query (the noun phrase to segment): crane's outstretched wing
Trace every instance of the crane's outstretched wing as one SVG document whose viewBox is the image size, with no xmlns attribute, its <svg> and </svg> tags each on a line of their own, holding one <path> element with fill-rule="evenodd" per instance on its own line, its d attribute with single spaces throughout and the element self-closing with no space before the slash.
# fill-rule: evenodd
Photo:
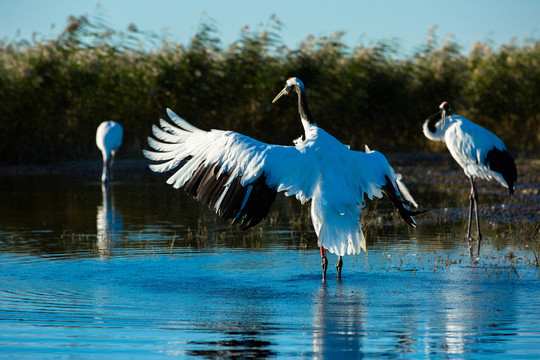
<svg viewBox="0 0 540 360">
<path fill-rule="evenodd" d="M 357 166 L 356 170 L 358 185 L 371 200 L 374 197 L 382 197 L 383 192 L 388 197 L 406 223 L 414 227 L 417 226 L 413 216 L 425 212 L 423 211 L 411 211 L 409 204 L 417 208 L 417 204 L 404 184 L 401 180 L 401 175 L 394 172 L 393 168 L 389 164 L 385 156 L 379 152 L 370 150 L 366 145 L 366 153 L 354 151 L 357 162 Z"/>
<path fill-rule="evenodd" d="M 175 173 L 166 182 L 176 188 L 183 187 L 186 192 L 215 210 L 217 214 L 242 228 L 248 228 L 257 224 L 267 215 L 278 191 L 284 191 L 287 196 L 294 195 L 304 203 L 312 196 L 310 172 L 306 170 L 306 165 L 301 161 L 302 151 L 296 147 L 272 145 L 261 142 L 235 132 L 215 130 L 207 131 L 198 129 L 181 118 L 168 108 L 167 113 L 175 125 L 161 119 L 159 127 L 153 125 L 153 134 L 156 139 L 148 137 L 148 143 L 155 151 L 143 150 L 145 157 L 158 163 L 150 164 L 150 169 L 156 172 L 166 172 L 174 169 Z"/>
</svg>

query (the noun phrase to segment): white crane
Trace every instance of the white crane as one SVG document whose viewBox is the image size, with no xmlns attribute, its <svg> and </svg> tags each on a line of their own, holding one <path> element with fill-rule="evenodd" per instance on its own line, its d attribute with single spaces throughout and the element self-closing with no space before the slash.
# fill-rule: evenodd
<svg viewBox="0 0 540 360">
<path fill-rule="evenodd" d="M 103 158 L 103 167 L 101 179 L 102 183 L 106 183 L 112 179 L 112 166 L 116 152 L 122 144 L 123 132 L 122 126 L 118 123 L 113 121 L 104 121 L 98 126 L 96 134 L 96 145 L 101 150 Z"/>
<path fill-rule="evenodd" d="M 509 190 L 509 195 L 513 194 L 517 178 L 517 170 L 514 160 L 502 141 L 495 135 L 486 129 L 461 116 L 447 114 L 452 110 L 446 101 L 439 106 L 440 111 L 431 116 L 424 122 L 423 131 L 426 137 L 431 140 L 445 142 L 451 155 L 462 168 L 470 180 L 471 187 L 468 226 L 469 251 L 473 254 L 471 231 L 473 206 L 475 214 L 478 238 L 478 245 L 477 250 L 479 256 L 482 237 L 480 229 L 478 213 L 478 196 L 475 184 L 475 178 L 488 180 L 495 179 Z"/>
<path fill-rule="evenodd" d="M 337 272 L 340 279 L 343 255 L 359 254 L 361 250 L 366 251 L 366 244 L 359 219 L 365 204 L 365 196 L 371 199 L 386 193 L 406 222 L 412 226 L 416 225 L 413 215 L 405 201 L 417 206 L 408 191 L 382 154 L 368 149 L 366 153 L 353 151 L 316 125 L 309 109 L 303 83 L 298 78 L 289 78 L 285 87 L 274 100 L 285 94 L 297 94 L 301 119 L 305 132 L 305 139 L 297 139 L 294 146 L 270 145 L 232 131 L 213 130 L 209 131 L 200 130 L 179 117 L 168 108 L 167 113 L 175 125 L 163 120 L 159 121 L 161 127 L 153 126 L 153 134 L 156 138 L 148 137 L 148 143 L 155 151 L 144 150 L 145 157 L 158 163 L 149 165 L 154 172 L 176 171 L 166 182 L 176 188 L 183 187 L 187 193 L 210 206 L 219 215 L 242 228 L 248 228 L 260 222 L 268 212 L 278 192 L 283 192 L 287 196 L 294 196 L 303 203 L 312 200 L 311 215 L 321 253 L 324 280 L 326 276 L 327 263 L 326 250 L 338 255 Z"/>
</svg>

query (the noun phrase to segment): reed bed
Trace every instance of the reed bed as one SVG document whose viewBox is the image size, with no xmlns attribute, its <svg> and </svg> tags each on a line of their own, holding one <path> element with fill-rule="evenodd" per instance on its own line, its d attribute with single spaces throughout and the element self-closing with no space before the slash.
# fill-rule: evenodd
<svg viewBox="0 0 540 360">
<path fill-rule="evenodd" d="M 238 40 L 227 46 L 220 42 L 217 28 L 211 20 L 202 23 L 195 36 L 185 45 L 172 40 L 166 35 L 140 31 L 132 24 L 126 32 L 113 30 L 97 18 L 72 17 L 65 30 L 57 38 L 35 38 L 30 41 L 0 40 L 0 161 L 6 165 L 94 158 L 100 157 L 93 140 L 99 122 L 108 119 L 121 122 L 126 130 L 121 156 L 139 158 L 153 123 L 165 115 L 165 108 L 169 107 L 201 128 L 233 129 L 267 142 L 289 144 L 302 131 L 293 100 L 274 105 L 270 102 L 289 76 L 299 76 L 306 84 L 311 107 L 318 123 L 353 148 L 363 149 L 365 143 L 380 151 L 414 152 L 443 150 L 440 145 L 426 140 L 421 131 L 422 120 L 436 111 L 442 100 L 448 100 L 459 113 L 487 127 L 500 136 L 511 150 L 524 152 L 540 150 L 540 116 L 536 103 L 540 96 L 540 41 L 533 39 L 517 40 L 497 48 L 479 41 L 467 55 L 451 37 L 439 38 L 435 29 L 429 29 L 425 43 L 418 46 L 414 54 L 402 57 L 397 43 L 383 41 L 351 48 L 342 42 L 343 33 L 337 32 L 328 36 L 309 36 L 295 50 L 284 46 L 279 33 L 284 25 L 274 16 L 259 30 L 242 29 Z"/>
</svg>

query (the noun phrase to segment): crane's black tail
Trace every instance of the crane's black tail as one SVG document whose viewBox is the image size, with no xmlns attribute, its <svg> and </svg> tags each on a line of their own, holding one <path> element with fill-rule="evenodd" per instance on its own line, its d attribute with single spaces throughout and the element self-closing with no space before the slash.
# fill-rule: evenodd
<svg viewBox="0 0 540 360">
<path fill-rule="evenodd" d="M 424 213 L 428 210 L 416 211 L 411 211 L 408 206 L 399 190 L 395 187 L 393 183 L 388 176 L 385 176 L 386 184 L 381 188 L 398 211 L 400 215 L 404 220 L 408 224 L 413 227 L 416 227 L 416 222 L 413 216 Z"/>
<path fill-rule="evenodd" d="M 517 170 L 516 165 L 513 158 L 509 152 L 505 149 L 500 149 L 493 147 L 487 154 L 485 159 L 484 164 L 488 165 L 491 170 L 498 173 L 502 175 L 503 178 L 507 185 L 509 191 L 509 195 L 513 195 L 515 187 L 517 180 Z"/>
</svg>

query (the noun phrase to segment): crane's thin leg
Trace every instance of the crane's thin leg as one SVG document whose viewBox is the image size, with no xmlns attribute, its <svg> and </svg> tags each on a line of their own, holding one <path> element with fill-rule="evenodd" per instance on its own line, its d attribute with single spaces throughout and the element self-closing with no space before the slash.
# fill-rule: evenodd
<svg viewBox="0 0 540 360">
<path fill-rule="evenodd" d="M 323 271 L 323 280 L 326 280 L 326 273 L 328 265 L 328 260 L 326 256 L 326 251 L 323 246 L 320 246 L 321 260 L 321 264 Z"/>
<path fill-rule="evenodd" d="M 470 180 L 471 184 L 470 205 L 469 212 L 468 233 L 469 243 L 469 247 L 470 255 L 473 256 L 473 251 L 471 231 L 472 224 L 473 208 L 474 208 L 476 224 L 477 228 L 478 239 L 477 252 L 477 256 L 480 256 L 480 251 L 482 239 L 482 234 L 481 234 L 479 217 L 478 210 L 478 196 L 475 184 L 472 178 Z"/>
<path fill-rule="evenodd" d="M 475 211 L 476 223 L 478 234 L 478 245 L 477 252 L 478 256 L 480 255 L 480 251 L 482 239 L 482 234 L 481 234 L 479 218 L 478 209 L 478 195 L 473 181 L 472 183 L 473 191 L 474 207 Z"/>
<path fill-rule="evenodd" d="M 343 263 L 342 256 L 338 256 L 338 260 L 336 264 L 337 274 L 337 278 L 340 279 L 341 279 L 341 275 L 342 267 Z"/>
<path fill-rule="evenodd" d="M 469 248 L 470 256 L 474 255 L 473 254 L 472 238 L 471 234 L 472 220 L 472 215 L 474 204 L 474 193 L 475 189 L 473 181 L 471 177 L 470 182 L 471 180 L 471 190 L 469 198 L 470 198 L 469 214 L 468 221 L 468 232 Z"/>
<path fill-rule="evenodd" d="M 108 170 L 108 162 L 106 158 L 103 159 L 103 164 L 101 180 L 104 184 L 105 183 L 108 181 L 108 175 L 109 177 Z"/>
</svg>

